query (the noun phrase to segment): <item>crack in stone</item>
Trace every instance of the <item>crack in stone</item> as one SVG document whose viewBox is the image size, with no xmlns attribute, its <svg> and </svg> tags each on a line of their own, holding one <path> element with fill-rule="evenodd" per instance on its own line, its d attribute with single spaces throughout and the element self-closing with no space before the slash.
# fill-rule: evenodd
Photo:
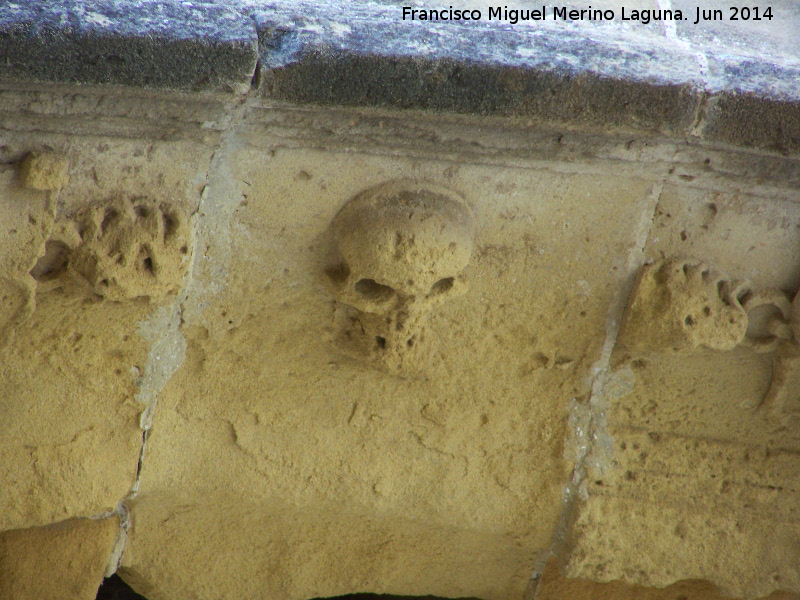
<svg viewBox="0 0 800 600">
<path fill-rule="evenodd" d="M 247 105 L 242 104 L 228 112 L 227 130 L 212 154 L 205 175 L 206 185 L 203 189 L 197 213 L 193 216 L 192 228 L 195 233 L 193 244 L 192 262 L 187 272 L 181 291 L 170 305 L 160 307 L 146 320 L 139 323 L 139 333 L 150 345 L 148 357 L 135 399 L 145 405 L 139 420 L 143 432 L 135 479 L 128 495 L 120 501 L 114 511 L 97 518 L 107 517 L 116 514 L 120 516 L 120 527 L 105 573 L 106 578 L 113 575 L 121 564 L 131 522 L 130 508 L 127 503 L 138 495 L 148 440 L 151 432 L 159 395 L 184 362 L 187 348 L 186 340 L 181 331 L 187 306 L 193 321 L 199 319 L 205 305 L 204 297 L 221 293 L 225 288 L 227 272 L 223 264 L 224 276 L 220 282 L 216 277 L 219 273 L 204 273 L 217 283 L 210 289 L 201 287 L 196 277 L 196 273 L 208 267 L 202 260 L 208 262 L 206 241 L 213 239 L 218 246 L 222 242 L 226 251 L 217 263 L 227 263 L 230 255 L 230 234 L 228 230 L 232 209 L 218 218 L 223 209 L 213 197 L 220 195 L 208 192 L 214 174 L 219 170 L 227 150 L 233 145 L 231 141 L 243 119 Z"/>
<path fill-rule="evenodd" d="M 135 480 L 130 492 L 126 500 L 135 498 L 138 494 L 140 482 L 147 442 L 149 438 L 151 430 L 149 429 L 144 429 L 142 435 L 142 443 L 139 456 Z"/>
<path fill-rule="evenodd" d="M 570 404 L 570 422 L 576 454 L 575 464 L 570 481 L 565 486 L 562 496 L 562 510 L 550 546 L 540 553 L 534 564 L 534 569 L 524 600 L 535 600 L 539 580 L 549 560 L 563 555 L 579 501 L 587 499 L 588 494 L 583 486 L 588 467 L 601 474 L 612 465 L 613 441 L 606 429 L 606 418 L 607 402 L 605 388 L 611 379 L 610 364 L 624 312 L 633 289 L 636 273 L 644 262 L 644 250 L 651 231 L 667 174 L 660 181 L 655 182 L 640 214 L 640 220 L 635 230 L 633 245 L 628 249 L 625 267 L 626 278 L 611 301 L 606 324 L 606 337 L 600 357 L 592 368 L 591 390 L 587 399 L 581 400 L 574 397 Z"/>
<path fill-rule="evenodd" d="M 697 137 L 702 137 L 707 121 L 707 115 L 710 107 L 714 104 L 716 99 L 705 92 L 701 92 L 699 95 L 699 99 L 695 111 L 695 116 L 694 121 L 690 129 L 689 135 Z"/>
<path fill-rule="evenodd" d="M 118 569 L 120 565 L 127 540 L 131 522 L 129 510 L 124 501 L 119 504 L 113 513 L 118 515 L 120 519 L 120 524 L 109 558 L 104 575 L 105 578 L 111 577 Z"/>
<path fill-rule="evenodd" d="M 134 398 L 145 406 L 140 418 L 140 429 L 147 431 L 151 429 L 158 396 L 174 373 L 180 368 L 185 358 L 186 342 L 180 330 L 182 319 L 181 299 L 177 298 L 170 307 L 159 307 L 149 320 L 139 323 L 139 334 L 150 343 L 150 350 L 140 384 L 140 390 Z"/>
</svg>

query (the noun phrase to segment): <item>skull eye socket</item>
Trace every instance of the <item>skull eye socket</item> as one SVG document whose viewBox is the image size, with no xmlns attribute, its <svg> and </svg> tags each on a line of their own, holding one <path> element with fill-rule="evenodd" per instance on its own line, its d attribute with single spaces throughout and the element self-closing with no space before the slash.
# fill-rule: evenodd
<svg viewBox="0 0 800 600">
<path fill-rule="evenodd" d="M 430 297 L 436 296 L 447 292 L 452 289 L 454 283 L 454 279 L 455 278 L 451 277 L 441 279 L 435 283 L 434 283 L 429 292 L 428 295 Z"/>
<path fill-rule="evenodd" d="M 372 279 L 364 278 L 355 283 L 354 290 L 369 301 L 381 303 L 388 301 L 394 294 L 394 289 L 388 286 L 382 285 Z"/>
<path fill-rule="evenodd" d="M 325 270 L 326 275 L 330 278 L 330 280 L 337 284 L 342 284 L 346 281 L 350 274 L 350 268 L 345 264 L 340 264 L 329 268 Z"/>
</svg>

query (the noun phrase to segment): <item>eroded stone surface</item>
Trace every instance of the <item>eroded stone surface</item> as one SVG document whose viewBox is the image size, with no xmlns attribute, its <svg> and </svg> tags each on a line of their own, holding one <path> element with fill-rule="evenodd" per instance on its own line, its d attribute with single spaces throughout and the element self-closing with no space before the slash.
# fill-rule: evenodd
<svg viewBox="0 0 800 600">
<path fill-rule="evenodd" d="M 69 161 L 63 156 L 52 152 L 30 153 L 20 165 L 20 180 L 24 187 L 44 191 L 54 191 L 59 190 L 66 186 L 69 180 Z"/>
<path fill-rule="evenodd" d="M 122 573 L 150 597 L 303 599 L 362 591 L 519 599 L 540 559 L 568 532 L 567 573 L 660 586 L 688 577 L 706 577 L 729 595 L 757 597 L 778 588 L 797 589 L 797 429 L 759 408 L 791 339 L 776 344 L 770 318 L 753 319 L 747 307 L 768 297 L 739 298 L 749 320 L 745 337 L 765 342 L 708 345 L 710 326 L 697 338 L 678 336 L 680 350 L 632 357 L 614 335 L 639 266 L 689 256 L 685 283 L 668 289 L 711 301 L 717 281 L 750 280 L 753 294 L 789 299 L 800 285 L 796 160 L 680 141 L 555 130 L 446 115 L 415 115 L 262 105 L 255 100 L 206 122 L 198 104 L 179 122 L 183 100 L 167 97 L 152 103 L 73 90 L 66 100 L 49 91 L 0 97 L 5 111 L 21 98 L 26 110 L 11 125 L 39 132 L 69 124 L 87 136 L 3 132 L 0 207 L 9 236 L 0 236 L 6 326 L 0 363 L 2 430 L 0 434 L 0 527 L 20 527 L 110 510 L 133 490 L 143 428 L 151 428 Z M 333 223 L 349 200 L 396 181 L 422 181 L 469 208 L 475 227 L 468 261 L 452 280 L 471 283 L 426 314 L 424 352 L 389 372 L 342 346 L 342 332 L 358 332 L 375 346 L 370 328 L 387 327 L 381 302 L 349 306 L 329 272 L 343 254 Z M 143 279 L 106 297 L 90 265 L 97 259 L 103 273 L 135 274 L 140 240 L 164 243 L 156 217 L 174 208 L 197 217 L 197 247 L 183 289 L 145 295 Z M 21 187 L 16 168 L 31 149 L 48 146 L 70 157 L 70 182 L 56 194 Z M 579 499 L 573 529 L 560 528 L 564 496 Z M 125 248 L 131 271 L 116 266 L 115 245 Z M 119 211 L 108 233 L 100 232 L 108 206 Z M 375 283 L 397 289 L 406 283 L 377 277 Z M 220 134 L 227 122 L 241 117 L 237 131 Z M 108 116 L 86 125 L 85 114 Z"/>
<path fill-rule="evenodd" d="M 392 371 L 401 373 L 415 368 L 412 361 L 426 353 L 419 350 L 429 342 L 425 339 L 428 314 L 438 306 L 465 291 L 467 286 L 462 272 L 469 262 L 472 251 L 475 226 L 470 210 L 453 192 L 432 183 L 400 180 L 379 185 L 360 194 L 342 207 L 332 224 L 336 248 L 342 257 L 325 269 L 331 288 L 338 299 L 353 310 L 346 311 L 340 339 L 342 346 L 356 355 L 375 359 Z"/>
<path fill-rule="evenodd" d="M 177 140 L 171 147 L 172 162 L 160 159 L 166 146 L 147 141 L 71 137 L 67 145 L 60 136 L 38 136 L 8 133 L 3 150 L 10 156 L 28 156 L 30 147 L 58 146 L 58 156 L 68 156 L 72 170 L 68 185 L 55 194 L 22 186 L 19 160 L 2 170 L 0 185 L 0 212 L 3 231 L 0 240 L 0 378 L 3 382 L 0 409 L 4 416 L 0 434 L 0 530 L 42 525 L 78 516 L 96 515 L 113 510 L 134 486 L 142 440 L 139 418 L 144 406 L 135 399 L 148 372 L 149 341 L 139 335 L 139 323 L 153 314 L 153 301 L 166 302 L 179 290 L 187 259 L 177 238 L 188 234 L 185 194 L 194 188 L 203 153 Z M 117 263 L 114 251 L 126 252 L 125 262 L 140 244 L 150 246 L 155 277 L 135 279 L 135 264 Z M 128 279 L 105 298 L 87 280 L 115 268 Z M 95 220 L 97 206 L 113 207 L 120 212 L 102 235 Z M 168 277 L 158 280 L 157 259 L 176 258 Z M 146 188 L 156 197 L 170 197 L 170 202 L 131 197 Z M 177 213 L 175 239 L 169 238 L 166 220 Z M 136 214 L 136 208 L 152 209 L 152 215 Z"/>
<path fill-rule="evenodd" d="M 569 579 L 559 573 L 555 561 L 550 561 L 536 589 L 536 600 L 718 600 L 723 600 L 730 597 L 720 592 L 718 588 L 707 581 L 697 579 L 680 581 L 663 588 L 647 587 L 629 584 L 618 581 L 602 583 L 586 579 Z M 788 592 L 775 592 L 764 599 L 767 600 L 798 600 L 800 594 Z"/>
<path fill-rule="evenodd" d="M 165 597 L 211 585 L 221 597 L 261 596 L 299 599 L 361 591 L 506 599 L 522 595 L 538 553 L 549 545 L 561 511 L 562 487 L 570 473 L 572 452 L 567 446 L 567 407 L 571 398 L 588 393 L 587 375 L 604 346 L 606 309 L 622 275 L 619 259 L 636 235 L 608 223 L 633 220 L 653 185 L 645 179 L 603 177 L 600 172 L 566 175 L 540 168 L 513 169 L 361 154 L 278 149 L 270 157 L 261 133 L 226 159 L 238 193 L 229 225 L 231 248 L 211 247 L 206 254 L 210 273 L 228 272 L 227 289 L 207 302 L 198 319 L 186 322 L 187 357 L 160 397 L 142 474 L 140 493 L 132 506 L 134 524 L 122 571 L 143 591 L 158 589 Z M 364 191 L 400 179 L 443 183 L 467 203 L 477 226 L 471 257 L 464 269 L 470 289 L 428 313 L 427 334 L 434 349 L 412 377 L 396 377 L 340 350 L 337 311 L 342 299 L 331 290 L 326 272 L 337 247 L 330 225 L 348 201 Z M 238 573 L 252 572 L 251 559 L 271 566 L 256 577 L 207 578 L 203 560 L 196 560 L 207 538 L 235 544 L 232 557 L 251 547 Z M 194 275 L 193 283 L 204 288 L 212 282 Z M 600 239 L 615 250 L 599 252 Z M 439 273 L 423 284 L 429 291 Z M 223 521 L 208 517 L 220 509 Z M 170 527 L 154 527 L 167 518 Z"/>
<path fill-rule="evenodd" d="M 146 302 L 132 305 L 111 304 L 84 295 L 81 289 L 60 288 L 38 296 L 36 310 L 26 322 L 14 326 L 0 355 L 4 392 L 0 401 L 4 415 L 0 467 L 4 484 L 0 490 L 0 529 L 16 528 L 58 521 L 78 515 L 87 516 L 113 509 L 130 490 L 135 477 L 141 437 L 136 418 L 142 409 L 132 398 L 137 389 L 135 384 L 147 354 L 143 341 L 136 336 L 135 323 L 150 312 Z"/>
<path fill-rule="evenodd" d="M 797 590 L 799 581 L 797 564 L 798 508 L 796 450 L 754 445 L 747 446 L 685 435 L 660 433 L 656 427 L 614 426 L 619 474 L 587 482 L 588 499 L 581 509 L 572 534 L 578 539 L 571 553 L 567 573 L 599 581 L 645 581 L 660 587 L 685 578 L 710 578 L 729 596 L 735 593 L 742 597 L 763 597 L 777 589 Z M 685 382 L 697 386 L 697 377 Z M 700 413 L 707 400 L 696 410 Z"/>
<path fill-rule="evenodd" d="M 17 183 L 17 169 L 7 167 L 0 170 L 0 187 L 3 191 L 3 200 L 0 204 L 0 219 L 4 228 L 4 235 L 0 236 L 0 347 L 14 324 L 23 321 L 29 317 L 35 306 L 35 283 L 29 272 L 36 262 L 36 258 L 44 249 L 44 243 L 53 227 L 55 208 L 53 203 L 46 193 L 22 188 Z"/>
<path fill-rule="evenodd" d="M 42 527 L 0 532 L 0 597 L 9 600 L 27 600 L 34 598 L 45 600 L 60 600 L 66 598 L 77 600 L 95 600 L 119 526 L 119 518 L 112 517 L 98 520 L 74 519 Z"/>
<path fill-rule="evenodd" d="M 682 353 L 659 352 L 633 358 L 622 344 L 612 357 L 611 372 L 604 393 L 614 469 L 590 469 L 582 487 L 578 513 L 571 537 L 566 574 L 601 581 L 619 580 L 662 587 L 680 579 L 705 578 L 719 586 L 723 594 L 751 598 L 765 596 L 776 590 L 800 590 L 800 557 L 796 541 L 800 538 L 800 502 L 798 498 L 800 437 L 792 424 L 758 408 L 770 390 L 781 345 L 757 337 L 732 349 L 685 345 Z M 780 304 L 795 292 L 800 274 L 800 205 L 743 194 L 665 186 L 644 254 L 655 260 L 677 255 L 702 256 L 706 262 L 756 287 L 752 302 L 742 301 L 753 321 L 758 321 L 754 306 L 765 299 Z M 640 343 L 647 344 L 646 318 L 639 321 Z M 653 317 L 654 339 L 659 339 L 664 323 Z M 759 335 L 759 326 L 747 328 L 747 336 Z M 659 266 L 644 275 L 655 279 Z"/>
<path fill-rule="evenodd" d="M 777 296 L 781 306 L 764 320 L 769 336 L 764 340 L 770 350 L 774 351 L 772 376 L 769 388 L 758 408 L 768 412 L 774 418 L 791 428 L 800 420 L 800 344 L 797 339 L 800 334 L 800 293 L 798 293 L 788 308 L 788 297 L 781 295 Z"/>
<path fill-rule="evenodd" d="M 146 296 L 156 301 L 178 293 L 191 259 L 192 238 L 187 217 L 180 207 L 148 198 L 116 198 L 87 208 L 73 219 L 79 241 L 72 250 L 67 261 L 70 269 L 86 279 L 95 293 L 108 299 L 117 301 Z"/>
<path fill-rule="evenodd" d="M 748 326 L 747 313 L 738 300 L 749 288 L 748 282 L 736 282 L 713 266 L 697 260 L 672 259 L 667 261 L 643 266 L 638 275 L 632 297 L 626 310 L 619 341 L 632 352 L 641 353 L 691 350 L 702 346 L 717 350 L 730 350 L 744 341 Z"/>
<path fill-rule="evenodd" d="M 530 575 L 519 569 L 519 554 L 525 546 L 524 539 L 471 528 L 442 527 L 393 514 L 372 513 L 368 518 L 354 507 L 315 504 L 304 507 L 286 505 L 283 501 L 260 498 L 227 505 L 194 503 L 177 512 L 174 507 L 178 498 L 154 495 L 135 502 L 137 543 L 130 544 L 120 576 L 139 593 L 152 600 L 170 599 L 177 590 L 196 597 L 309 598 L 349 594 L 358 589 L 381 593 L 420 596 L 428 595 L 491 598 L 518 598 Z M 141 544 L 157 531 L 161 544 Z M 247 577 L 230 578 L 230 572 L 247 573 Z M 208 565 L 202 574 L 194 566 L 201 563 Z M 197 526 L 217 521 L 220 526 Z M 430 561 L 431 555 L 445 558 L 439 561 Z"/>
</svg>

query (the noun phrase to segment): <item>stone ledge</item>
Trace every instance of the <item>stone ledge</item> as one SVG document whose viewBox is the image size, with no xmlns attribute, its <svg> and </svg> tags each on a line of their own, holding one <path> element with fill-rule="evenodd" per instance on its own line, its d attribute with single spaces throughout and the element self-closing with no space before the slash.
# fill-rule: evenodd
<svg viewBox="0 0 800 600">
<path fill-rule="evenodd" d="M 260 42 L 262 91 L 266 96 L 303 103 L 428 109 L 500 116 L 522 116 L 583 125 L 616 126 L 678 134 L 688 131 L 695 122 L 702 77 L 695 59 L 659 40 L 651 40 L 657 45 L 621 45 L 605 32 L 552 27 L 511 29 L 485 22 L 460 24 L 401 21 L 398 7 L 370 5 L 359 9 L 342 8 L 336 19 L 309 4 L 293 9 L 274 3 L 269 10 L 254 11 Z"/>
<path fill-rule="evenodd" d="M 800 74 L 800 62 L 784 56 L 771 58 L 723 53 L 698 34 L 697 39 L 653 34 L 653 28 L 635 28 L 607 22 L 540 22 L 534 27 L 483 21 L 472 23 L 403 21 L 400 6 L 369 3 L 323 5 L 307 2 L 233 0 L 217 3 L 179 1 L 142 4 L 128 0 L 63 0 L 47 7 L 8 3 L 0 12 L 0 81 L 108 84 L 186 90 L 247 91 L 255 80 L 260 98 L 324 106 L 377 106 L 398 109 L 423 109 L 471 114 L 524 117 L 579 126 L 612 127 L 680 136 L 698 136 L 714 141 L 792 154 L 800 150 L 800 91 L 795 84 Z"/>
<path fill-rule="evenodd" d="M 796 154 L 800 149 L 800 103 L 775 101 L 754 95 L 742 95 L 725 93 L 713 98 L 714 104 L 708 114 L 707 123 L 703 130 L 703 136 L 710 141 L 719 141 L 733 145 L 759 148 L 785 154 Z"/>
<path fill-rule="evenodd" d="M 612 126 L 627 129 L 641 129 L 676 135 L 688 132 L 694 123 L 699 98 L 689 85 L 657 85 L 628 80 L 603 78 L 593 74 L 575 75 L 514 67 L 457 61 L 450 59 L 434 61 L 412 57 L 379 56 L 314 50 L 294 64 L 276 69 L 262 71 L 263 93 L 268 97 L 305 104 L 347 106 L 377 106 L 401 109 L 420 109 L 495 116 L 522 116 L 577 125 Z"/>
<path fill-rule="evenodd" d="M 49 4 L 7 4 L 0 9 L 0 80 L 71 83 L 118 84 L 139 87 L 246 91 L 250 85 L 256 62 L 256 37 L 251 21 L 228 5 L 171 1 L 152 4 L 126 1 L 104 0 L 89 3 L 81 0 L 65 0 Z"/>
</svg>

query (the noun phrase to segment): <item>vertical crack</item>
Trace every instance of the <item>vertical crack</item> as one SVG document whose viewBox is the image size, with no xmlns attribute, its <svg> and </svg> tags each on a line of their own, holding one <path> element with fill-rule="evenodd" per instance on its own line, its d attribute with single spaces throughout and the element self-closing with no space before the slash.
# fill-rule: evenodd
<svg viewBox="0 0 800 600">
<path fill-rule="evenodd" d="M 192 230 L 194 234 L 192 260 L 180 292 L 171 304 L 157 308 L 148 319 L 139 323 L 139 333 L 151 348 L 134 398 L 144 406 L 140 418 L 142 439 L 135 478 L 130 491 L 111 514 L 120 516 L 120 527 L 105 573 L 106 578 L 113 575 L 121 564 L 132 520 L 128 502 L 138 495 L 148 442 L 152 429 L 158 397 L 185 360 L 187 344 L 181 329 L 186 318 L 193 323 L 199 319 L 210 295 L 216 295 L 224 289 L 227 277 L 226 267 L 230 252 L 230 235 L 227 228 L 232 212 L 228 194 L 210 192 L 214 187 L 213 174 L 222 171 L 221 192 L 229 192 L 228 186 L 235 186 L 235 178 L 226 184 L 231 177 L 220 164 L 233 144 L 232 139 L 245 116 L 246 98 L 237 105 L 232 105 L 220 142 L 212 153 L 205 174 L 206 185 L 201 194 L 199 208 L 193 217 Z M 213 241 L 219 257 L 209 261 L 208 251 Z M 211 283 L 203 286 L 198 280 L 198 273 Z M 214 263 L 214 273 L 208 274 L 209 262 Z"/>
<path fill-rule="evenodd" d="M 128 533 L 130 526 L 130 514 L 124 500 L 117 506 L 114 512 L 120 519 L 120 524 L 109 558 L 104 575 L 107 578 L 113 575 L 118 569 L 121 562 L 124 549 L 127 541 Z"/>
<path fill-rule="evenodd" d="M 634 231 L 634 242 L 629 248 L 625 259 L 624 272 L 626 276 L 610 303 L 606 324 L 606 336 L 600 357 L 592 367 L 591 375 L 592 379 L 588 402 L 573 398 L 569 407 L 573 443 L 577 450 L 572 474 L 562 493 L 562 510 L 550 545 L 536 558 L 533 575 L 525 595 L 525 600 L 535 600 L 539 581 L 549 560 L 563 556 L 579 501 L 587 499 L 588 495 L 583 484 L 589 470 L 600 475 L 613 464 L 613 440 L 606 428 L 606 413 L 608 406 L 605 391 L 606 385 L 609 381 L 612 355 L 620 329 L 623 315 L 633 289 L 636 274 L 645 261 L 644 252 L 667 176 L 654 184 L 645 202 Z"/>
<path fill-rule="evenodd" d="M 707 116 L 709 109 L 716 102 L 716 97 L 710 95 L 706 92 L 700 92 L 697 105 L 695 112 L 694 120 L 689 132 L 690 136 L 702 137 L 707 120 Z"/>
<path fill-rule="evenodd" d="M 139 391 L 134 398 L 144 406 L 140 419 L 140 429 L 147 431 L 151 429 L 159 395 L 173 375 L 181 366 L 185 358 L 186 342 L 180 330 L 182 322 L 182 303 L 185 299 L 182 293 L 170 306 L 158 308 L 148 320 L 139 323 L 139 333 L 151 346 L 139 385 Z"/>
<path fill-rule="evenodd" d="M 181 304 L 185 297 L 185 290 L 171 305 L 158 308 L 148 320 L 139 323 L 139 333 L 151 346 L 135 399 L 144 405 L 140 418 L 140 427 L 142 431 L 142 442 L 140 448 L 135 478 L 130 491 L 126 497 L 121 500 L 114 511 L 120 518 L 120 527 L 107 566 L 105 576 L 109 577 L 116 572 L 122 559 L 131 523 L 130 511 L 127 503 L 138 495 L 148 440 L 150 435 L 158 396 L 176 371 L 180 368 L 185 358 L 186 342 L 180 330 L 182 322 L 181 313 Z"/>
<path fill-rule="evenodd" d="M 126 500 L 134 499 L 138 493 L 146 448 L 147 443 L 152 429 L 147 429 L 142 431 L 142 443 L 138 461 L 136 477 L 129 494 Z"/>
</svg>

